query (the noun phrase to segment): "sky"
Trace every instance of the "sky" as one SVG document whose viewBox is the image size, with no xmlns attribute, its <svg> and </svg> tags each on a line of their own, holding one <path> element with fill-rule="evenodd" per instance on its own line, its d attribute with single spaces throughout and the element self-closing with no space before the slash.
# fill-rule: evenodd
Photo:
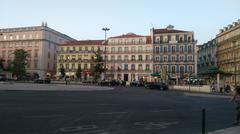
<svg viewBox="0 0 240 134">
<path fill-rule="evenodd" d="M 107 34 L 108 37 L 122 35 L 131 32 L 142 35 L 150 35 L 150 28 L 164 28 L 169 24 L 174 25 L 175 29 L 190 31 L 194 31 L 195 39 L 198 40 L 198 44 L 204 43 L 214 38 L 220 29 L 237 20 L 240 19 L 240 0 L 0 0 L 0 12 L 1 16 L 0 23 L 0 28 L 22 27 L 29 26 L 36 26 L 41 25 L 42 21 L 47 21 L 48 26 L 78 40 L 99 39 L 104 39 L 104 32 L 101 28 L 106 27 L 110 28 Z"/>
</svg>

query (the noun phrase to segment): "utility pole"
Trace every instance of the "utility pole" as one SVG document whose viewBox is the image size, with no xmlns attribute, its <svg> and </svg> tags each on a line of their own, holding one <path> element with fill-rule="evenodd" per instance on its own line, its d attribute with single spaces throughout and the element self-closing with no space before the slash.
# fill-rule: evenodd
<svg viewBox="0 0 240 134">
<path fill-rule="evenodd" d="M 107 31 L 111 30 L 110 29 L 106 27 L 102 28 L 102 29 L 105 33 L 105 39 L 104 44 L 105 48 L 104 51 L 105 55 L 104 60 L 105 58 L 104 71 L 104 80 L 106 80 L 106 61 L 107 63 L 106 59 L 107 61 L 106 56 L 106 48 L 107 42 L 106 44 L 107 35 Z"/>
</svg>

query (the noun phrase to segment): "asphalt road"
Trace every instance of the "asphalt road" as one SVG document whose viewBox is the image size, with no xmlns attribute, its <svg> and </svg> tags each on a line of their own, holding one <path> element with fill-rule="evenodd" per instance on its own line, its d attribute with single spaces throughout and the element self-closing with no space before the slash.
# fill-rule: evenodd
<svg viewBox="0 0 240 134">
<path fill-rule="evenodd" d="M 201 133 L 201 112 L 202 108 L 206 108 L 206 127 L 208 132 L 229 127 L 234 120 L 235 113 L 234 109 L 234 105 L 230 103 L 228 98 L 224 98 L 207 96 L 205 98 L 204 94 L 199 97 L 196 95 L 186 95 L 182 92 L 165 91 L 147 90 L 143 88 L 116 88 L 115 90 L 103 91 L 9 91 L 5 90 L 0 92 L 0 134 L 196 134 Z"/>
</svg>

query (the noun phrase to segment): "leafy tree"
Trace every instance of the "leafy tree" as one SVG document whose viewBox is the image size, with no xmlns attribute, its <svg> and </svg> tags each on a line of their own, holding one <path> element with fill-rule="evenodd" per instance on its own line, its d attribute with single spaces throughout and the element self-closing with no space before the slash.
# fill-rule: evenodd
<svg viewBox="0 0 240 134">
<path fill-rule="evenodd" d="M 60 69 L 61 76 L 62 78 L 65 77 L 65 70 L 63 66 L 63 64 Z"/>
<path fill-rule="evenodd" d="M 0 72 L 3 71 L 4 67 L 4 60 L 0 58 Z"/>
<path fill-rule="evenodd" d="M 104 61 L 102 55 L 101 57 L 101 52 L 99 49 L 96 53 L 95 51 L 95 60 L 94 58 L 95 65 L 92 70 L 92 71 L 94 75 L 94 79 L 96 80 L 100 78 L 101 74 L 105 71 L 104 66 Z"/>
<path fill-rule="evenodd" d="M 82 71 L 81 67 L 79 66 L 77 70 L 76 75 L 78 79 L 81 79 Z"/>
<path fill-rule="evenodd" d="M 13 61 L 11 62 L 11 66 L 12 65 L 10 70 L 19 78 L 20 78 L 26 75 L 26 67 L 25 67 L 27 64 L 27 59 L 29 56 L 28 52 L 22 49 L 16 49 L 13 54 L 14 54 L 14 58 L 15 57 Z"/>
</svg>

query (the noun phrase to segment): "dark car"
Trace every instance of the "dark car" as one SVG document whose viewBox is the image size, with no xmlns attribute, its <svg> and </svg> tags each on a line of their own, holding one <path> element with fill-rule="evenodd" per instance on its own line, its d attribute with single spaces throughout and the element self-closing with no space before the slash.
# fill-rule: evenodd
<svg viewBox="0 0 240 134">
<path fill-rule="evenodd" d="M 130 84 L 130 86 L 136 86 L 141 87 L 139 86 L 144 86 L 144 83 L 139 81 L 132 81 Z"/>
<path fill-rule="evenodd" d="M 6 81 L 7 80 L 6 76 L 4 76 L 0 75 L 0 81 Z"/>
<path fill-rule="evenodd" d="M 34 83 L 45 84 L 50 84 L 51 82 L 50 78 L 45 78 L 47 79 L 36 79 L 35 78 Z"/>
<path fill-rule="evenodd" d="M 164 83 L 150 82 L 148 84 L 147 82 L 144 86 L 146 87 L 145 88 L 149 89 L 153 89 L 164 90 L 168 90 L 168 85 Z"/>
</svg>

